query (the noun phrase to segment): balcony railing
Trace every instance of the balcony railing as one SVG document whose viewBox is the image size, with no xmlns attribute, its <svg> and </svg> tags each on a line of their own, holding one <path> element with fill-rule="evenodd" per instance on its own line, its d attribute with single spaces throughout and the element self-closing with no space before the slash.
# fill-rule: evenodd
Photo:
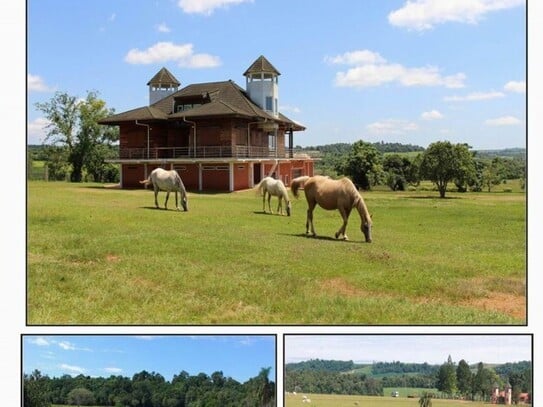
<svg viewBox="0 0 543 407">
<path fill-rule="evenodd" d="M 196 148 L 190 147 L 173 147 L 143 148 L 120 148 L 119 155 L 119 159 L 155 159 L 210 158 L 293 158 L 294 154 L 294 150 L 289 150 L 284 148 L 277 151 L 266 147 L 228 146 L 201 146 Z"/>
</svg>

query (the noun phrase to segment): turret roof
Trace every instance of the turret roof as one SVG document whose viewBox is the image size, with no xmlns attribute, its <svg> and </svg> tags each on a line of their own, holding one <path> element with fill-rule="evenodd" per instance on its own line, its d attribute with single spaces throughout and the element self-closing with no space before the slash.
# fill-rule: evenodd
<svg viewBox="0 0 543 407">
<path fill-rule="evenodd" d="M 176 79 L 174 75 L 169 72 L 164 66 L 156 75 L 146 84 L 149 85 L 167 85 L 165 84 L 179 86 L 180 82 Z"/>
<path fill-rule="evenodd" d="M 265 72 L 266 73 L 272 73 L 280 76 L 280 72 L 262 55 L 257 58 L 249 68 L 245 71 L 243 75 L 246 76 L 249 74 Z"/>
</svg>

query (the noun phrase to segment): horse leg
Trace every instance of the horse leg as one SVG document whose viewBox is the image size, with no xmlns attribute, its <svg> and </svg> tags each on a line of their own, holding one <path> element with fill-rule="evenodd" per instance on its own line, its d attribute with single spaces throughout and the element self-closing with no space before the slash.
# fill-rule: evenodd
<svg viewBox="0 0 543 407">
<path fill-rule="evenodd" d="M 273 212 L 271 208 L 271 199 L 272 195 L 268 192 L 268 204 L 269 212 L 273 214 Z"/>
<path fill-rule="evenodd" d="M 158 200 L 157 201 L 158 193 L 158 187 L 155 186 L 154 189 L 155 205 L 155 206 L 158 210 L 159 207 Z"/>
<path fill-rule="evenodd" d="M 175 196 L 175 200 L 176 210 L 180 211 L 180 208 L 178 202 L 177 190 L 174 191 Z"/>
<path fill-rule="evenodd" d="M 164 207 L 167 211 L 167 205 L 170 193 L 170 190 L 168 190 L 166 194 L 165 205 Z"/>
<path fill-rule="evenodd" d="M 306 235 L 308 235 L 310 230 L 311 230 L 311 232 L 312 236 L 316 236 L 313 223 L 313 213 L 316 203 L 317 202 L 308 202 L 307 218 L 306 223 Z"/>
<path fill-rule="evenodd" d="M 339 230 L 337 231 L 335 235 L 336 239 L 340 237 L 341 236 L 343 236 L 343 240 L 348 240 L 348 238 L 346 234 L 345 233 L 348 221 L 348 218 L 350 214 L 351 210 L 351 208 L 346 209 L 343 207 L 339 207 L 338 209 L 343 219 L 343 224 Z"/>
<path fill-rule="evenodd" d="M 278 214 L 283 215 L 282 202 L 282 198 L 283 197 L 279 196 L 278 201 L 277 213 L 280 213 Z"/>
</svg>

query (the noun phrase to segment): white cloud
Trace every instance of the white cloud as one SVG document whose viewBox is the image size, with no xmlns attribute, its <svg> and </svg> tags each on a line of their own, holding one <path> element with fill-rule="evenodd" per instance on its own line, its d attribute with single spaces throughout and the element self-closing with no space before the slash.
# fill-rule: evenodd
<svg viewBox="0 0 543 407">
<path fill-rule="evenodd" d="M 526 82 L 524 81 L 510 81 L 504 85 L 504 90 L 511 92 L 520 93 L 525 93 L 526 91 Z"/>
<path fill-rule="evenodd" d="M 123 369 L 114 367 L 107 367 L 103 369 L 105 372 L 113 374 L 119 374 L 123 372 Z"/>
<path fill-rule="evenodd" d="M 418 125 L 415 123 L 402 120 L 390 119 L 381 121 L 375 122 L 368 125 L 366 127 L 370 133 L 377 134 L 403 134 L 407 132 L 412 131 L 418 130 Z"/>
<path fill-rule="evenodd" d="M 360 65 L 382 63 L 387 61 L 383 58 L 382 58 L 380 54 L 372 51 L 366 50 L 356 50 L 358 51 L 347 52 L 341 55 L 338 55 L 334 57 L 325 57 L 325 61 L 334 64 Z"/>
<path fill-rule="evenodd" d="M 44 140 L 47 134 L 47 130 L 46 127 L 51 123 L 48 119 L 44 118 L 37 118 L 32 121 L 27 123 L 27 135 L 29 144 L 41 144 Z"/>
<path fill-rule="evenodd" d="M 157 24 L 157 29 L 159 32 L 166 33 L 170 32 L 171 30 L 167 24 L 163 22 L 158 25 Z"/>
<path fill-rule="evenodd" d="M 491 91 L 489 92 L 474 92 L 464 96 L 452 96 L 444 97 L 444 101 L 452 102 L 471 101 L 477 101 L 495 99 L 502 98 L 506 95 L 504 93 L 496 91 Z"/>
<path fill-rule="evenodd" d="M 29 343 L 39 346 L 50 346 L 51 343 L 44 338 L 42 337 L 38 337 L 34 339 L 29 339 Z"/>
<path fill-rule="evenodd" d="M 57 343 L 59 347 L 60 347 L 65 350 L 76 350 L 76 346 L 71 343 L 66 341 L 61 341 Z"/>
<path fill-rule="evenodd" d="M 60 366 L 59 364 L 59 368 L 63 370 L 71 373 L 83 374 L 87 371 L 84 368 L 77 366 L 65 364 L 61 364 Z"/>
<path fill-rule="evenodd" d="M 421 114 L 421 118 L 424 120 L 432 120 L 441 119 L 444 117 L 443 116 L 439 111 L 435 110 L 430 110 L 432 111 L 424 112 Z"/>
<path fill-rule="evenodd" d="M 125 61 L 131 64 L 143 64 L 162 63 L 172 61 L 177 62 L 179 66 L 193 68 L 206 68 L 219 66 L 221 62 L 219 57 L 206 54 L 194 54 L 193 48 L 193 44 L 175 44 L 171 42 L 159 42 L 143 51 L 136 49 L 131 49 L 125 57 Z"/>
<path fill-rule="evenodd" d="M 66 341 L 59 341 L 55 343 L 64 350 L 77 351 L 85 351 L 89 352 L 92 350 L 88 348 L 84 348 L 76 347 L 73 343 Z"/>
<path fill-rule="evenodd" d="M 503 10 L 520 6 L 525 4 L 525 0 L 457 0 L 453 1 L 433 0 L 417 0 L 413 1 L 407 1 L 404 6 L 389 13 L 388 20 L 391 25 L 419 31 L 431 29 L 438 24 L 449 22 L 476 24 L 488 13 L 494 11 Z"/>
<path fill-rule="evenodd" d="M 522 121 L 517 118 L 513 116 L 505 116 L 493 119 L 489 119 L 485 121 L 485 124 L 489 126 L 503 126 L 518 125 L 522 124 Z"/>
<path fill-rule="evenodd" d="M 397 82 L 402 86 L 444 86 L 448 88 L 460 88 L 464 86 L 465 75 L 462 73 L 446 76 L 441 75 L 439 68 L 432 66 L 409 68 L 397 63 L 388 63 L 380 54 L 367 50 L 360 50 L 345 53 L 334 57 L 325 57 L 325 61 L 335 64 L 355 65 L 345 72 L 337 72 L 335 79 L 336 86 L 345 87 L 355 87 L 359 88 L 377 86 L 383 85 L 389 83 Z"/>
<path fill-rule="evenodd" d="M 295 106 L 286 105 L 282 105 L 278 107 L 281 112 L 288 112 L 297 113 L 301 113 L 301 109 L 299 107 Z"/>
<path fill-rule="evenodd" d="M 37 75 L 28 74 L 27 77 L 28 91 L 31 92 L 50 92 L 55 90 L 51 87 L 45 84 L 45 83 L 41 77 Z"/>
<path fill-rule="evenodd" d="M 192 14 L 196 14 L 211 15 L 215 9 L 220 8 L 225 8 L 231 5 L 235 5 L 247 2 L 252 2 L 252 0 L 179 0 L 178 5 L 185 13 Z"/>
</svg>

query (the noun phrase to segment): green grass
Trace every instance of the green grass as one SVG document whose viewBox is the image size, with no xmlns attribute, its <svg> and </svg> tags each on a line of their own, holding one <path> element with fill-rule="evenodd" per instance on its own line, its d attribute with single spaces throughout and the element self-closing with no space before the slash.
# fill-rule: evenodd
<svg viewBox="0 0 543 407">
<path fill-rule="evenodd" d="M 407 398 L 409 396 L 414 396 L 418 398 L 422 396 L 426 392 L 435 394 L 439 393 L 437 389 L 420 388 L 400 387 L 392 387 L 388 388 L 383 388 L 383 392 L 385 396 L 390 396 L 392 391 L 399 391 L 399 397 L 403 398 Z"/>
<path fill-rule="evenodd" d="M 311 406 L 312 407 L 353 407 L 357 406 L 364 407 L 379 407 L 383 406 L 402 407 L 419 407 L 419 398 L 409 398 L 401 397 L 395 398 L 387 396 L 381 397 L 376 396 L 336 395 L 305 394 L 311 401 L 311 403 L 303 403 L 303 394 L 291 395 L 285 395 L 285 407 Z M 488 406 L 489 403 L 454 400 L 448 400 L 432 399 L 432 407 L 479 407 Z"/>
<path fill-rule="evenodd" d="M 347 231 L 351 241 L 338 241 L 332 238 L 342 222 L 338 212 L 315 209 L 314 220 L 318 238 L 305 238 L 306 203 L 304 198 L 292 201 L 292 217 L 262 214 L 262 200 L 252 191 L 223 194 L 189 194 L 189 212 L 155 210 L 151 190 L 118 190 L 95 184 L 28 182 L 27 221 L 27 323 L 32 324 L 282 324 L 525 324 L 525 195 L 517 193 L 448 194 L 449 199 L 439 199 L 433 192 L 372 192 L 363 194 L 374 221 L 373 244 L 363 243 L 358 214 L 352 213 Z M 161 193 L 158 199 L 162 206 L 165 195 Z M 171 196 L 170 209 L 175 205 Z"/>
</svg>

